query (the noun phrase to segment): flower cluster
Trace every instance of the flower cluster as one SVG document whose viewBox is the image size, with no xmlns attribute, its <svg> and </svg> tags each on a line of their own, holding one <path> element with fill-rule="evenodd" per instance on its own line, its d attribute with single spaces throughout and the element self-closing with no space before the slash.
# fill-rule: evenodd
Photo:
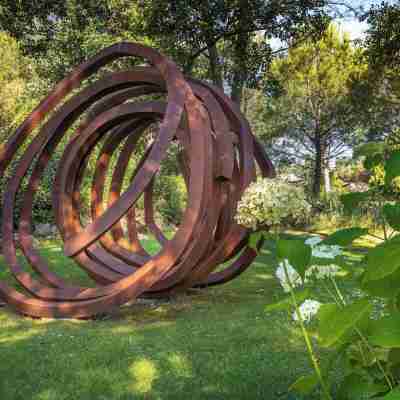
<svg viewBox="0 0 400 400">
<path fill-rule="evenodd" d="M 327 245 L 319 244 L 322 242 L 322 238 L 319 236 L 313 236 L 306 240 L 305 244 L 309 245 L 312 249 L 312 256 L 319 258 L 333 259 L 337 256 L 342 255 L 342 250 L 340 246 L 334 245 Z"/>
<path fill-rule="evenodd" d="M 239 224 L 249 228 L 255 229 L 266 226 L 287 225 L 301 223 L 306 221 L 311 211 L 311 206 L 306 200 L 305 192 L 301 187 L 292 185 L 281 179 L 272 179 L 259 178 L 247 188 L 238 204 L 238 208 L 236 216 L 236 220 Z"/>
<path fill-rule="evenodd" d="M 323 279 L 332 277 L 336 275 L 340 271 L 340 267 L 334 264 L 329 264 L 331 265 L 322 265 L 324 266 L 317 265 L 313 265 L 308 268 L 306 272 L 306 280 L 312 277 L 316 279 Z"/>
<path fill-rule="evenodd" d="M 306 322 L 309 322 L 313 316 L 317 314 L 318 311 L 322 304 L 316 300 L 306 299 L 299 307 L 299 311 L 301 319 Z M 298 321 L 298 316 L 296 312 L 297 311 L 295 311 L 292 316 L 293 320 Z"/>
<path fill-rule="evenodd" d="M 294 288 L 300 286 L 312 279 L 325 279 L 336 275 L 340 271 L 340 267 L 334 264 L 326 265 L 312 265 L 306 270 L 304 281 L 301 277 L 289 262 L 288 260 L 283 260 L 279 265 L 275 273 L 284 291 L 289 293 L 290 289 L 289 283 Z M 312 248 L 312 257 L 331 259 L 333 259 L 337 256 L 342 254 L 341 246 L 320 245 L 322 239 L 317 235 L 306 240 L 306 244 Z M 285 266 L 289 280 L 287 278 L 284 269 Z"/>
<path fill-rule="evenodd" d="M 342 254 L 342 250 L 340 246 L 334 245 L 327 245 L 319 244 L 322 242 L 322 238 L 318 236 L 313 236 L 304 242 L 312 248 L 312 257 L 316 258 L 327 259 L 334 259 Z M 323 279 L 331 277 L 336 275 L 340 271 L 340 267 L 334 264 L 328 265 L 314 265 L 310 266 L 306 272 L 306 277 L 309 278 L 313 277 L 317 279 Z"/>
<path fill-rule="evenodd" d="M 302 285 L 303 281 L 301 277 L 288 261 L 288 260 L 284 259 L 279 265 L 275 273 L 282 287 L 285 292 L 290 292 L 290 283 L 293 288 Z M 286 266 L 286 271 L 289 279 L 287 279 L 285 272 L 285 268 Z"/>
</svg>

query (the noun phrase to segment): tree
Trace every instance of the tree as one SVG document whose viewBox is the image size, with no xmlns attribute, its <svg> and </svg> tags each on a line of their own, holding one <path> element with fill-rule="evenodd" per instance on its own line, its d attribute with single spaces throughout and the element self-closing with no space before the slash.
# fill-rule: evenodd
<svg viewBox="0 0 400 400">
<path fill-rule="evenodd" d="M 135 20 L 141 17 L 138 11 L 141 3 L 135 0 L 55 0 L 50 2 L 41 0 L 37 1 L 19 1 L 3 0 L 0 5 L 0 28 L 8 33 L 19 42 L 23 54 L 28 56 L 35 60 L 39 74 L 51 84 L 60 79 L 75 66 L 105 47 L 119 41 L 128 41 L 143 42 L 152 45 L 146 38 L 136 33 L 139 22 Z"/>
<path fill-rule="evenodd" d="M 254 87 L 273 56 L 269 41 L 273 37 L 277 37 L 284 41 L 294 41 L 306 31 L 309 35 L 319 34 L 327 24 L 328 17 L 324 7 L 327 2 L 319 0 L 236 0 L 232 1 L 220 0 L 205 0 L 196 2 L 185 0 L 178 0 L 167 2 L 160 0 L 143 1 L 142 30 L 152 38 L 176 60 L 187 72 L 210 80 L 221 88 L 228 86 L 233 100 L 240 103 L 244 87 Z"/>
<path fill-rule="evenodd" d="M 367 21 L 369 25 L 365 42 L 371 65 L 380 68 L 385 67 L 400 67 L 400 1 L 392 2 L 383 2 L 378 6 L 373 6 L 362 18 Z"/>
<path fill-rule="evenodd" d="M 10 129 L 20 121 L 26 109 L 25 104 L 31 105 L 31 99 L 28 99 L 27 93 L 29 92 L 28 83 L 28 78 L 32 76 L 32 71 L 27 59 L 22 55 L 17 41 L 4 32 L 0 31 L 0 142 L 4 143 Z"/>
<path fill-rule="evenodd" d="M 312 162 L 312 192 L 317 199 L 320 195 L 324 172 L 328 170 L 330 161 L 345 154 L 349 146 L 357 139 L 358 117 L 355 113 L 350 100 L 351 82 L 359 77 L 366 66 L 359 62 L 359 51 L 352 46 L 347 35 L 340 34 L 334 25 L 330 25 L 318 41 L 308 40 L 300 46 L 291 48 L 286 56 L 276 59 L 272 64 L 267 76 L 268 81 L 267 90 L 269 96 L 263 118 L 269 123 L 265 133 L 266 138 L 272 138 L 278 153 L 290 162 Z M 325 183 L 329 183 L 327 173 Z"/>
<path fill-rule="evenodd" d="M 400 7 L 400 1 L 394 3 L 383 2 L 381 5 L 372 7 L 362 18 L 368 22 L 369 26 L 363 45 L 365 49 L 364 56 L 368 66 L 360 80 L 353 87 L 353 98 L 358 106 L 358 110 L 367 131 L 367 140 L 382 140 L 393 132 L 400 125 Z"/>
</svg>

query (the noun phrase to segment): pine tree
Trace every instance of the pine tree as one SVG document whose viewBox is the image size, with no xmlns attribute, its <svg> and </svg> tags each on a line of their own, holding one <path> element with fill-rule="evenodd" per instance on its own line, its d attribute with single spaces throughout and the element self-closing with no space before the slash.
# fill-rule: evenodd
<svg viewBox="0 0 400 400">
<path fill-rule="evenodd" d="M 267 75 L 270 99 L 266 103 L 266 110 L 264 116 L 267 122 L 266 136 L 274 139 L 275 147 L 289 162 L 310 161 L 313 167 L 312 178 L 312 192 L 317 199 L 320 195 L 323 178 L 325 169 L 329 169 L 329 161 L 344 154 L 348 149 L 348 145 L 354 142 L 357 137 L 358 119 L 350 102 L 351 82 L 359 77 L 365 66 L 360 60 L 359 50 L 353 47 L 347 35 L 340 33 L 337 27 L 331 24 L 319 41 L 306 40 L 301 46 L 290 48 L 287 55 L 274 61 Z"/>
</svg>

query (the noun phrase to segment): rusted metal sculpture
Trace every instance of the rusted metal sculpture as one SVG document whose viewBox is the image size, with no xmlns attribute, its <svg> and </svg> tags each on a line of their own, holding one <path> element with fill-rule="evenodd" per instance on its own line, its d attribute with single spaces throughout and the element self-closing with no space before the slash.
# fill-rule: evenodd
<svg viewBox="0 0 400 400">
<path fill-rule="evenodd" d="M 263 149 L 251 133 L 247 122 L 235 104 L 217 88 L 207 83 L 185 78 L 173 62 L 153 49 L 132 43 L 120 43 L 105 49 L 93 58 L 79 66 L 55 87 L 22 124 L 0 152 L 0 172 L 1 176 L 25 143 L 29 142 L 18 162 L 15 172 L 7 183 L 2 206 L 2 245 L 5 261 L 22 290 L 17 290 L 0 281 L 0 298 L 20 313 L 36 317 L 88 317 L 111 310 L 140 296 L 164 296 L 193 287 L 201 287 L 224 283 L 236 277 L 250 265 L 256 254 L 247 244 L 248 232 L 233 221 L 237 200 L 256 175 L 256 163 L 263 176 L 272 176 L 273 168 Z M 35 247 L 32 234 L 32 205 L 43 171 L 69 128 L 78 126 L 65 148 L 56 176 L 53 189 L 53 207 L 57 226 L 64 243 L 64 252 L 98 284 L 94 288 L 73 286 L 53 272 Z M 168 240 L 157 225 L 153 214 L 152 193 L 154 180 L 169 147 L 174 140 L 181 146 L 179 165 L 187 187 L 188 200 L 181 223 L 172 239 Z M 91 198 L 91 221 L 83 227 L 80 216 L 80 189 L 88 158 L 100 140 L 104 143 L 97 160 Z M 122 184 L 128 163 L 143 132 L 156 121 L 160 122 L 158 133 L 134 172 L 129 188 L 122 193 Z M 138 237 L 134 204 L 144 194 L 146 225 L 163 247 L 154 257 L 145 251 Z M 82 81 L 92 76 L 102 67 L 120 57 L 142 57 L 148 64 L 125 72 L 110 73 L 76 92 Z M 27 273 L 17 258 L 13 214 L 17 194 L 22 195 L 23 201 L 18 228 L 19 247 L 36 274 Z M 110 157 L 123 142 L 107 197 L 104 192 Z M 143 95 L 164 96 L 165 101 L 155 100 L 140 101 Z M 125 218 L 128 226 L 127 241 L 121 221 Z M 22 194 L 21 183 L 27 176 L 28 184 Z"/>
</svg>

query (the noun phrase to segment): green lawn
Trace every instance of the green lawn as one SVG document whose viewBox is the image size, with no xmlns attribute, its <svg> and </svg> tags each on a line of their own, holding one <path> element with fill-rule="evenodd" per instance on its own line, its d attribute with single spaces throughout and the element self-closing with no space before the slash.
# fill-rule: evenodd
<svg viewBox="0 0 400 400">
<path fill-rule="evenodd" d="M 60 320 L 35 320 L 19 317 L 6 308 L 0 309 L 0 400 L 30 399 L 40 400 L 149 399 L 295 399 L 299 397 L 287 393 L 288 386 L 301 374 L 310 370 L 299 331 L 285 313 L 266 314 L 263 307 L 283 295 L 274 276 L 269 253 L 265 250 L 249 270 L 233 282 L 226 285 L 192 293 L 155 306 L 140 304 L 123 307 L 118 314 L 88 321 Z M 44 242 L 43 252 L 57 271 L 81 283 L 87 278 L 63 255 L 57 242 Z M 2 264 L 1 278 L 7 277 Z M 150 241 L 146 245 L 155 249 L 154 243 Z"/>
</svg>

